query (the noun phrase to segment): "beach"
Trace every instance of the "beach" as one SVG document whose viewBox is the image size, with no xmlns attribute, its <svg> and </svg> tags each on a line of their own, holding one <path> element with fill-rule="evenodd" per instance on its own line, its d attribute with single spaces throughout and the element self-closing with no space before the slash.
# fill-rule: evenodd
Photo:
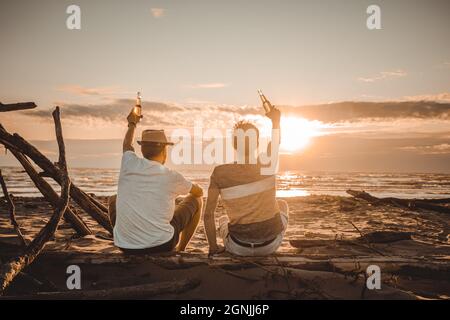
<svg viewBox="0 0 450 320">
<path fill-rule="evenodd" d="M 447 214 L 430 211 L 371 204 L 363 200 L 348 197 L 326 195 L 309 195 L 311 196 L 282 198 L 288 202 L 290 210 L 289 225 L 282 246 L 275 255 L 268 257 L 241 258 L 223 254 L 208 258 L 207 253 L 208 248 L 202 223 L 185 252 L 167 255 L 137 257 L 124 255 L 114 246 L 110 236 L 72 202 L 72 207 L 90 227 L 94 234 L 79 238 L 69 224 L 62 222 L 53 240 L 47 243 L 43 252 L 25 272 L 40 285 L 23 276 L 16 279 L 7 292 L 8 296 L 36 297 L 37 292 L 66 292 L 67 267 L 74 264 L 80 267 L 82 274 L 82 291 L 88 291 L 163 282 L 193 280 L 192 286 L 174 293 L 165 293 L 137 298 L 162 299 L 450 299 L 450 245 L 449 241 L 450 221 Z M 50 205 L 41 197 L 14 197 L 17 220 L 28 240 L 33 239 L 53 211 Z M 2 260 L 17 253 L 19 241 L 10 223 L 6 206 L 2 204 L 0 208 L 0 256 Z M 381 290 L 368 290 L 366 286 L 366 268 L 370 265 L 378 265 L 381 270 Z M 401 234 L 401 238 L 388 241 L 362 241 L 361 237 L 378 231 L 386 231 Z M 224 213 L 223 207 L 219 204 L 217 218 Z M 106 204 L 107 198 L 99 195 L 96 199 Z M 122 298 L 136 298 L 131 295 Z"/>
</svg>

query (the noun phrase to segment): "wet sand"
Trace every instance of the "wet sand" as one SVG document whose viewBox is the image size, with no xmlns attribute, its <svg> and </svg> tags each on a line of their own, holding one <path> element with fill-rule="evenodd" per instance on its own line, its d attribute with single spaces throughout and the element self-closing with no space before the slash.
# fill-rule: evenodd
<svg viewBox="0 0 450 320">
<path fill-rule="evenodd" d="M 37 287 L 24 277 L 18 278 L 8 291 L 8 295 L 30 294 L 41 291 L 66 291 L 67 265 L 78 264 L 82 271 L 82 290 L 104 289 L 172 280 L 197 279 L 200 283 L 195 288 L 174 294 L 166 294 L 150 297 L 161 299 L 372 299 L 448 299 L 450 295 L 450 219 L 448 215 L 420 210 L 416 211 L 390 206 L 373 206 L 364 201 L 346 197 L 324 196 L 303 197 L 285 198 L 290 208 L 290 220 L 285 240 L 276 255 L 264 258 L 243 259 L 224 254 L 211 258 L 207 258 L 207 244 L 202 224 L 184 253 L 162 257 L 149 256 L 136 259 L 124 256 L 107 238 L 108 234 L 74 204 L 73 209 L 78 212 L 96 235 L 77 238 L 73 229 L 65 222 L 60 225 L 54 240 L 47 244 L 43 253 L 25 272 L 48 286 Z M 25 236 L 31 240 L 44 225 L 53 209 L 41 198 L 15 198 L 17 220 L 23 229 Z M 2 203 L 0 207 L 0 257 L 4 259 L 13 254 L 15 246 L 19 243 L 10 223 L 6 208 Z M 367 243 L 356 240 L 362 235 L 378 231 L 411 232 L 411 239 L 382 243 Z M 366 290 L 364 272 L 368 265 L 379 264 L 382 274 L 382 286 L 380 290 Z M 219 206 L 219 215 L 224 213 L 223 207 Z M 106 198 L 99 197 L 99 201 L 106 202 Z"/>
</svg>

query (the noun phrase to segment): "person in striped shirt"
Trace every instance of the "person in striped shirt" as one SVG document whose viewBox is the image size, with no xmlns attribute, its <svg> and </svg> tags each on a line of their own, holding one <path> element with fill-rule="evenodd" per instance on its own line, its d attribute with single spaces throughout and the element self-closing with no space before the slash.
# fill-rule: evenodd
<svg viewBox="0 0 450 320">
<path fill-rule="evenodd" d="M 285 201 L 276 199 L 276 178 L 275 173 L 268 175 L 262 170 L 264 166 L 261 162 L 257 152 L 259 144 L 259 131 L 251 122 L 239 121 L 234 128 L 233 145 L 236 150 L 238 161 L 215 167 L 211 176 L 204 216 L 205 230 L 209 245 L 209 254 L 219 253 L 225 250 L 233 254 L 243 256 L 262 256 L 274 253 L 281 245 L 288 222 L 288 206 Z M 220 196 L 227 215 L 219 217 L 219 234 L 223 241 L 224 246 L 218 245 L 217 240 L 215 218 L 215 210 Z M 271 119 L 273 132 L 280 131 L 280 112 L 276 107 L 265 115 Z M 256 140 L 252 144 L 251 137 Z M 277 137 L 273 133 L 271 138 Z"/>
</svg>

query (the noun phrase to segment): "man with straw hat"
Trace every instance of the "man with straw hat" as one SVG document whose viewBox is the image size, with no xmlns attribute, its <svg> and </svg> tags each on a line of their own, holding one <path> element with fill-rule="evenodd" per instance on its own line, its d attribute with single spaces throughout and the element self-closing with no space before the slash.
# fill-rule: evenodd
<svg viewBox="0 0 450 320">
<path fill-rule="evenodd" d="M 128 122 L 128 129 L 123 142 L 123 153 L 118 184 L 118 194 L 109 199 L 109 208 L 111 220 L 114 226 L 114 244 L 127 253 L 132 254 L 166 252 L 175 250 L 184 251 L 197 227 L 201 215 L 203 191 L 200 187 L 187 180 L 179 173 L 168 168 L 164 164 L 167 158 L 167 146 L 174 145 L 167 138 L 163 130 L 143 130 L 142 138 L 138 143 L 141 147 L 143 158 L 137 156 L 133 147 L 134 132 L 137 124 L 141 118 L 132 111 L 127 118 Z M 188 194 L 179 204 L 175 205 L 175 200 L 178 196 Z"/>
</svg>

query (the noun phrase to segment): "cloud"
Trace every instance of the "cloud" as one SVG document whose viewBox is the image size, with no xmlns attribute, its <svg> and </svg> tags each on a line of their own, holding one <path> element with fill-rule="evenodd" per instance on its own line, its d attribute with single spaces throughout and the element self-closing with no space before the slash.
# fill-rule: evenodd
<svg viewBox="0 0 450 320">
<path fill-rule="evenodd" d="M 115 121 L 123 121 L 135 103 L 135 100 L 129 99 L 117 99 L 110 103 L 90 105 L 70 104 L 61 104 L 61 111 L 65 119 L 82 120 L 90 119 L 114 122 Z M 165 120 L 163 114 L 166 113 L 183 110 L 182 108 L 175 105 L 157 102 L 143 101 L 141 106 L 150 114 L 153 121 L 158 121 L 164 124 L 169 124 Z M 51 120 L 51 110 L 29 110 L 30 112 L 24 113 L 29 116 Z M 151 120 L 145 119 L 144 123 Z"/>
<path fill-rule="evenodd" d="M 312 120 L 317 120 L 327 124 L 332 124 L 349 126 L 358 131 L 366 131 L 376 126 L 377 130 L 385 126 L 399 129 L 399 124 L 392 126 L 391 121 L 409 120 L 404 123 L 410 126 L 429 123 L 423 120 L 434 121 L 430 128 L 440 129 L 450 120 L 450 103 L 439 103 L 431 101 L 395 101 L 391 102 L 343 102 L 304 106 L 279 106 L 285 116 L 294 116 Z M 263 115 L 262 106 L 205 104 L 178 104 L 148 101 L 142 101 L 144 116 L 142 123 L 146 125 L 152 125 L 156 123 L 167 126 L 188 128 L 193 126 L 196 120 L 202 120 L 205 126 L 220 128 L 230 127 L 235 121 L 247 117 L 259 117 Z M 63 118 L 84 123 L 91 120 L 122 123 L 136 101 L 132 99 L 116 99 L 108 103 L 92 104 L 61 104 Z M 42 110 L 37 109 L 24 111 L 23 114 L 52 122 L 51 110 Z"/>
<path fill-rule="evenodd" d="M 439 103 L 431 101 L 404 101 L 398 102 L 342 102 L 318 105 L 304 106 L 299 107 L 285 106 L 279 107 L 286 113 L 312 120 L 319 120 L 326 123 L 353 122 L 384 119 L 384 120 L 403 119 L 429 119 L 450 120 L 450 103 Z"/>
<path fill-rule="evenodd" d="M 165 11 L 167 11 L 163 8 L 151 8 L 151 13 L 154 18 L 161 18 L 165 15 Z"/>
<path fill-rule="evenodd" d="M 444 102 L 450 103 L 450 93 L 446 92 L 442 93 L 436 94 L 428 94 L 412 96 L 407 96 L 406 95 L 405 100 L 418 101 L 431 101 Z"/>
<path fill-rule="evenodd" d="M 223 83 L 206 83 L 202 84 L 198 84 L 188 85 L 186 87 L 193 89 L 215 89 L 227 87 L 229 86 L 229 84 Z"/>
<path fill-rule="evenodd" d="M 235 113 L 241 115 L 258 114 L 262 114 L 263 110 L 263 108 L 262 107 L 250 106 L 231 106 L 224 105 L 220 106 L 217 106 L 217 110 L 222 112 L 231 113 Z"/>
<path fill-rule="evenodd" d="M 426 155 L 435 155 L 450 154 L 450 144 L 446 143 L 442 143 L 442 144 L 433 145 L 417 146 L 407 146 L 399 148 L 400 149 L 404 151 L 410 151 Z"/>
<path fill-rule="evenodd" d="M 369 77 L 360 77 L 359 76 L 358 81 L 369 83 L 370 83 L 382 80 L 390 79 L 394 78 L 398 78 L 407 76 L 406 72 L 402 70 L 395 70 L 393 71 L 385 71 L 381 72 L 376 75 Z"/>
<path fill-rule="evenodd" d="M 86 96 L 95 96 L 108 95 L 117 94 L 119 91 L 119 87 L 94 87 L 92 88 L 84 87 L 77 85 L 65 85 L 57 88 L 58 91 L 64 92 L 77 95 Z"/>
<path fill-rule="evenodd" d="M 162 125 L 170 127 L 179 127 L 188 128 L 193 126 L 195 121 L 199 120 L 203 121 L 204 125 L 219 128 L 226 128 L 230 126 L 240 117 L 257 112 L 262 114 L 261 108 L 242 106 L 210 104 L 189 104 L 181 105 L 170 103 L 143 101 L 142 104 L 144 117 L 141 123 L 144 125 Z M 63 118 L 72 121 L 76 121 L 85 125 L 99 125 L 105 122 L 118 123 L 123 123 L 135 102 L 133 99 L 116 99 L 108 103 L 92 104 L 60 104 Z M 52 121 L 51 110 L 45 110 L 33 109 L 35 110 L 22 111 L 25 115 L 50 122 Z"/>
</svg>

